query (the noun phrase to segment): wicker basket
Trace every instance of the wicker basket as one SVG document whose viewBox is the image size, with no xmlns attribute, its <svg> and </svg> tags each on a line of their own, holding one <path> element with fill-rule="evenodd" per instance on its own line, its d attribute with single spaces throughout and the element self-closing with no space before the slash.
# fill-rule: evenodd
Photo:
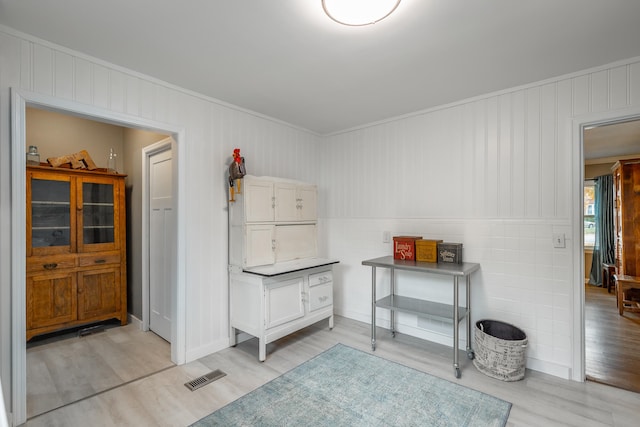
<svg viewBox="0 0 640 427">
<path fill-rule="evenodd" d="M 473 363 L 479 371 L 490 377 L 504 381 L 515 381 L 524 379 L 526 363 L 525 351 L 528 343 L 526 335 L 523 331 L 512 325 L 497 320 L 481 320 L 476 322 L 475 337 L 475 356 Z"/>
</svg>

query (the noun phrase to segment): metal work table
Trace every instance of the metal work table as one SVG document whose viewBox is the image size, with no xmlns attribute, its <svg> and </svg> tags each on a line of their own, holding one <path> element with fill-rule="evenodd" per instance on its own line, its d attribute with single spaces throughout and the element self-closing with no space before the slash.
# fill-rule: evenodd
<svg viewBox="0 0 640 427">
<path fill-rule="evenodd" d="M 471 343 L 470 288 L 470 275 L 480 269 L 480 264 L 474 263 L 451 264 L 419 262 L 394 259 L 392 255 L 363 261 L 363 265 L 372 267 L 372 305 L 371 344 L 374 351 L 376 346 L 376 307 L 385 308 L 391 310 L 390 325 L 391 334 L 395 337 L 395 311 L 409 313 L 424 317 L 435 318 L 452 322 L 454 347 L 453 359 L 454 375 L 459 379 L 461 375 L 458 361 L 459 333 L 459 322 L 466 317 L 467 337 L 467 356 L 472 360 L 475 356 Z M 405 270 L 431 274 L 453 276 L 453 305 L 438 303 L 399 295 L 395 295 L 395 270 Z M 390 294 L 380 299 L 376 299 L 376 267 L 390 269 Z M 465 307 L 459 307 L 459 291 L 458 286 L 460 277 L 464 277 L 466 281 L 466 302 Z"/>
</svg>

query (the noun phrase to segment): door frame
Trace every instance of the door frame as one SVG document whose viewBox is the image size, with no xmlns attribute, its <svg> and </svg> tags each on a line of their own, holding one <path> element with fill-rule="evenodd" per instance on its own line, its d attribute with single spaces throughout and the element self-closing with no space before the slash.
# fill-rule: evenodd
<svg viewBox="0 0 640 427">
<path fill-rule="evenodd" d="M 144 331 L 150 331 L 150 281 L 149 277 L 150 259 L 150 171 L 150 161 L 153 156 L 169 150 L 172 152 L 171 164 L 174 168 L 174 162 L 175 142 L 171 136 L 142 148 L 142 259 L 142 327 Z M 172 312 L 171 333 L 171 342 L 177 339 L 177 330 L 174 320 L 176 313 Z M 174 201 L 178 197 L 175 190 L 177 187 L 176 174 L 172 174 L 172 197 Z M 175 287 L 172 285 L 171 300 L 175 300 L 176 296 L 174 293 Z"/>
<path fill-rule="evenodd" d="M 169 134 L 174 138 L 176 148 L 173 154 L 177 185 L 174 190 L 176 195 L 184 194 L 186 168 L 184 164 L 186 156 L 185 129 L 176 126 L 80 103 L 70 100 L 19 89 L 11 88 L 11 95 L 11 252 L 11 294 L 11 407 L 13 423 L 17 425 L 26 422 L 26 306 L 26 242 L 26 163 L 23 156 L 26 151 L 26 107 L 32 107 L 69 114 L 79 117 L 115 125 Z M 176 233 L 177 238 L 176 263 L 176 280 L 172 294 L 176 294 L 172 310 L 176 313 L 175 320 L 176 339 L 171 344 L 171 361 L 178 365 L 186 363 L 186 315 L 185 296 L 186 280 L 185 263 L 186 257 L 185 238 L 186 220 L 182 212 L 186 212 L 184 199 L 178 197 L 176 204 L 177 208 Z"/>
<path fill-rule="evenodd" d="M 585 296 L 584 283 L 585 267 L 584 263 L 583 206 L 582 202 L 584 193 L 584 131 L 589 127 L 607 125 L 632 120 L 640 119 L 640 107 L 635 107 L 585 114 L 573 118 L 570 125 L 572 130 L 572 144 L 573 174 L 572 193 L 574 197 L 572 202 L 573 208 L 571 218 L 573 225 L 573 274 L 574 282 L 576 287 L 573 294 L 573 349 L 571 379 L 582 382 L 586 381 L 585 322 Z"/>
</svg>

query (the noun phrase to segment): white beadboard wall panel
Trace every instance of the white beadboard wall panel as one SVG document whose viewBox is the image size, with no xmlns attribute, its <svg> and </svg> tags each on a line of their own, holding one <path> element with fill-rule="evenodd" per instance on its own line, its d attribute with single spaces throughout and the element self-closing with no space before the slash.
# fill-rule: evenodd
<svg viewBox="0 0 640 427">
<path fill-rule="evenodd" d="M 111 70 L 109 70 L 109 109 L 110 109 L 119 113 L 124 113 L 125 111 L 126 98 L 125 95 L 125 76 L 121 73 L 114 72 Z"/>
<path fill-rule="evenodd" d="M 629 105 L 640 105 L 640 63 L 636 63 L 629 65 L 629 78 L 628 82 L 629 88 Z"/>
<path fill-rule="evenodd" d="M 11 58 L 11 60 L 16 60 L 20 61 L 20 87 L 31 87 L 32 83 L 32 64 L 31 43 L 28 41 L 20 39 L 20 47 L 21 51 L 19 57 L 15 58 Z"/>
<path fill-rule="evenodd" d="M 540 120 L 540 142 L 541 146 L 539 167 L 540 169 L 540 198 L 542 205 L 541 217 L 555 217 L 557 213 L 555 203 L 557 161 L 556 152 L 556 138 L 557 120 L 556 115 L 557 103 L 555 87 L 555 83 L 542 86 L 541 91 Z"/>
<path fill-rule="evenodd" d="M 525 116 L 525 103 L 526 99 L 523 91 L 512 94 L 511 110 L 512 124 L 509 137 L 512 145 L 511 158 L 511 191 L 510 195 L 511 203 L 511 214 L 515 217 L 525 217 L 526 195 L 526 177 L 525 173 L 526 169 L 526 138 L 525 133 L 526 127 Z"/>
<path fill-rule="evenodd" d="M 90 105 L 92 104 L 93 96 L 92 98 L 93 92 L 92 65 L 90 61 L 85 59 L 77 57 L 74 57 L 74 72 L 73 76 L 74 86 L 74 100 L 78 102 Z"/>
<path fill-rule="evenodd" d="M 34 74 L 33 72 L 33 88 L 40 93 L 51 95 L 53 94 L 53 52 L 49 49 L 39 45 L 32 45 L 31 54 L 31 60 L 33 63 Z"/>
<path fill-rule="evenodd" d="M 556 87 L 557 94 L 556 117 L 557 126 L 556 133 L 555 172 L 556 176 L 555 189 L 555 194 L 556 214 L 560 217 L 568 217 L 572 214 L 573 201 L 571 184 L 572 180 L 572 171 L 569 165 L 571 165 L 573 152 L 571 143 L 560 143 L 563 141 L 572 141 L 572 134 L 571 121 L 569 118 L 573 116 L 572 107 L 572 84 L 570 79 L 557 82 Z"/>
<path fill-rule="evenodd" d="M 513 172 L 511 160 L 513 156 L 512 153 L 512 141 L 513 141 L 511 128 L 512 118 L 511 94 L 505 94 L 498 97 L 497 123 L 498 127 L 496 137 L 498 151 L 497 155 L 499 167 L 498 168 L 498 216 L 502 217 L 506 216 L 508 217 L 512 216 L 511 201 L 512 188 L 511 190 Z"/>
<path fill-rule="evenodd" d="M 486 112 L 486 125 L 484 138 L 486 146 L 486 179 L 483 193 L 486 203 L 486 207 L 485 216 L 492 217 L 499 217 L 499 200 L 500 165 L 498 131 L 498 97 L 491 97 L 487 99 Z M 446 201 L 446 198 L 440 201 L 442 202 Z"/>
<path fill-rule="evenodd" d="M 573 206 L 581 200 L 580 194 L 572 194 L 573 173 L 581 166 L 574 163 L 572 123 L 576 117 L 639 105 L 640 69 L 636 58 L 627 64 L 606 67 L 482 97 L 328 137 L 323 144 L 323 159 L 336 165 L 321 178 L 329 190 L 326 204 L 329 256 L 341 259 L 335 309 L 339 314 L 366 321 L 370 320 L 370 269 L 361 267 L 361 260 L 392 253 L 392 244 L 382 244 L 382 233 L 389 230 L 392 235 L 415 235 L 464 243 L 464 260 L 481 263 L 481 273 L 474 277 L 472 296 L 474 320 L 486 317 L 498 318 L 522 327 L 529 337 L 528 367 L 570 379 L 575 366 L 574 330 L 575 310 L 573 303 L 582 286 L 582 278 L 574 278 L 573 253 L 580 245 L 580 235 L 573 236 Z M 399 316 L 399 331 L 450 344 L 441 326 L 407 316 Z M 424 280 L 404 274 L 404 289 L 419 294 L 425 289 Z M 552 234 L 565 234 L 566 248 L 552 248 Z M 437 299 L 446 297 L 446 291 L 436 287 L 430 279 L 428 288 Z M 388 321 L 388 313 L 378 309 L 377 318 L 381 325 Z M 376 289 L 381 292 L 388 277 L 381 273 Z M 389 191 L 381 191 L 385 182 L 394 183 Z M 393 147 L 391 152 L 379 149 L 381 145 Z"/>
<path fill-rule="evenodd" d="M 540 134 L 541 130 L 540 97 L 540 88 L 531 88 L 526 91 L 526 96 L 527 102 L 526 107 L 526 138 L 525 142 L 526 146 L 526 174 L 524 191 L 526 195 L 526 202 L 525 217 L 535 218 L 541 216 L 541 196 L 540 169 L 541 147 Z"/>
<path fill-rule="evenodd" d="M 69 79 L 68 76 L 73 74 L 74 63 L 72 55 L 62 52 L 56 51 L 53 52 L 54 58 L 54 71 L 53 81 L 54 79 L 53 95 L 58 98 L 69 99 L 73 99 L 73 79 Z"/>
<path fill-rule="evenodd" d="M 143 79 L 139 79 L 138 82 L 140 94 L 140 104 L 139 115 L 144 118 L 152 119 L 155 106 L 154 103 L 154 90 L 155 84 L 149 81 Z"/>
<path fill-rule="evenodd" d="M 617 67 L 610 70 L 610 108 L 615 109 L 627 107 L 629 104 L 630 93 L 628 89 L 629 85 L 628 77 L 629 79 L 629 66 L 625 66 Z"/>
<path fill-rule="evenodd" d="M 591 112 L 597 112 L 609 110 L 609 90 L 610 86 L 609 75 L 610 77 L 609 70 L 602 70 L 591 74 Z"/>
<path fill-rule="evenodd" d="M 573 102 L 573 115 L 578 116 L 591 112 L 590 105 L 591 105 L 590 98 L 590 83 L 591 79 L 589 74 L 587 74 L 571 79 L 573 86 L 573 94 L 572 98 Z"/>
<path fill-rule="evenodd" d="M 473 186 L 473 204 L 471 214 L 473 216 L 485 216 L 487 202 L 482 191 L 485 185 L 486 178 L 487 160 L 486 133 L 485 129 L 486 123 L 485 119 L 486 115 L 486 101 L 482 100 L 473 103 L 474 113 L 474 122 L 472 123 L 473 135 L 471 142 L 471 147 L 466 146 L 473 151 L 475 162 L 473 172 L 469 179 Z"/>
<path fill-rule="evenodd" d="M 125 95 L 126 103 L 124 112 L 135 116 L 139 116 L 139 95 L 138 76 L 126 75 L 124 76 L 125 82 Z"/>
<path fill-rule="evenodd" d="M 92 104 L 101 108 L 110 108 L 110 104 L 109 100 L 110 96 L 110 83 L 109 79 L 110 75 L 109 70 L 104 66 L 93 64 L 92 67 L 92 78 L 93 82 L 92 89 L 92 97 L 93 101 Z"/>
</svg>

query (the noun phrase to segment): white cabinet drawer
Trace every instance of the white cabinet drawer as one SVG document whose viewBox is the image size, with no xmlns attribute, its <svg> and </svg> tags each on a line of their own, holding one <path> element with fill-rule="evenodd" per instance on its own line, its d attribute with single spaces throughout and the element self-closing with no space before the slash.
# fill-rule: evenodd
<svg viewBox="0 0 640 427">
<path fill-rule="evenodd" d="M 309 288 L 309 312 L 325 307 L 332 305 L 333 301 L 333 286 L 332 281 L 328 283 L 322 284 Z"/>
<path fill-rule="evenodd" d="M 326 271 L 309 275 L 309 286 L 311 287 L 332 282 L 332 272 L 333 271 L 330 270 Z"/>
</svg>

